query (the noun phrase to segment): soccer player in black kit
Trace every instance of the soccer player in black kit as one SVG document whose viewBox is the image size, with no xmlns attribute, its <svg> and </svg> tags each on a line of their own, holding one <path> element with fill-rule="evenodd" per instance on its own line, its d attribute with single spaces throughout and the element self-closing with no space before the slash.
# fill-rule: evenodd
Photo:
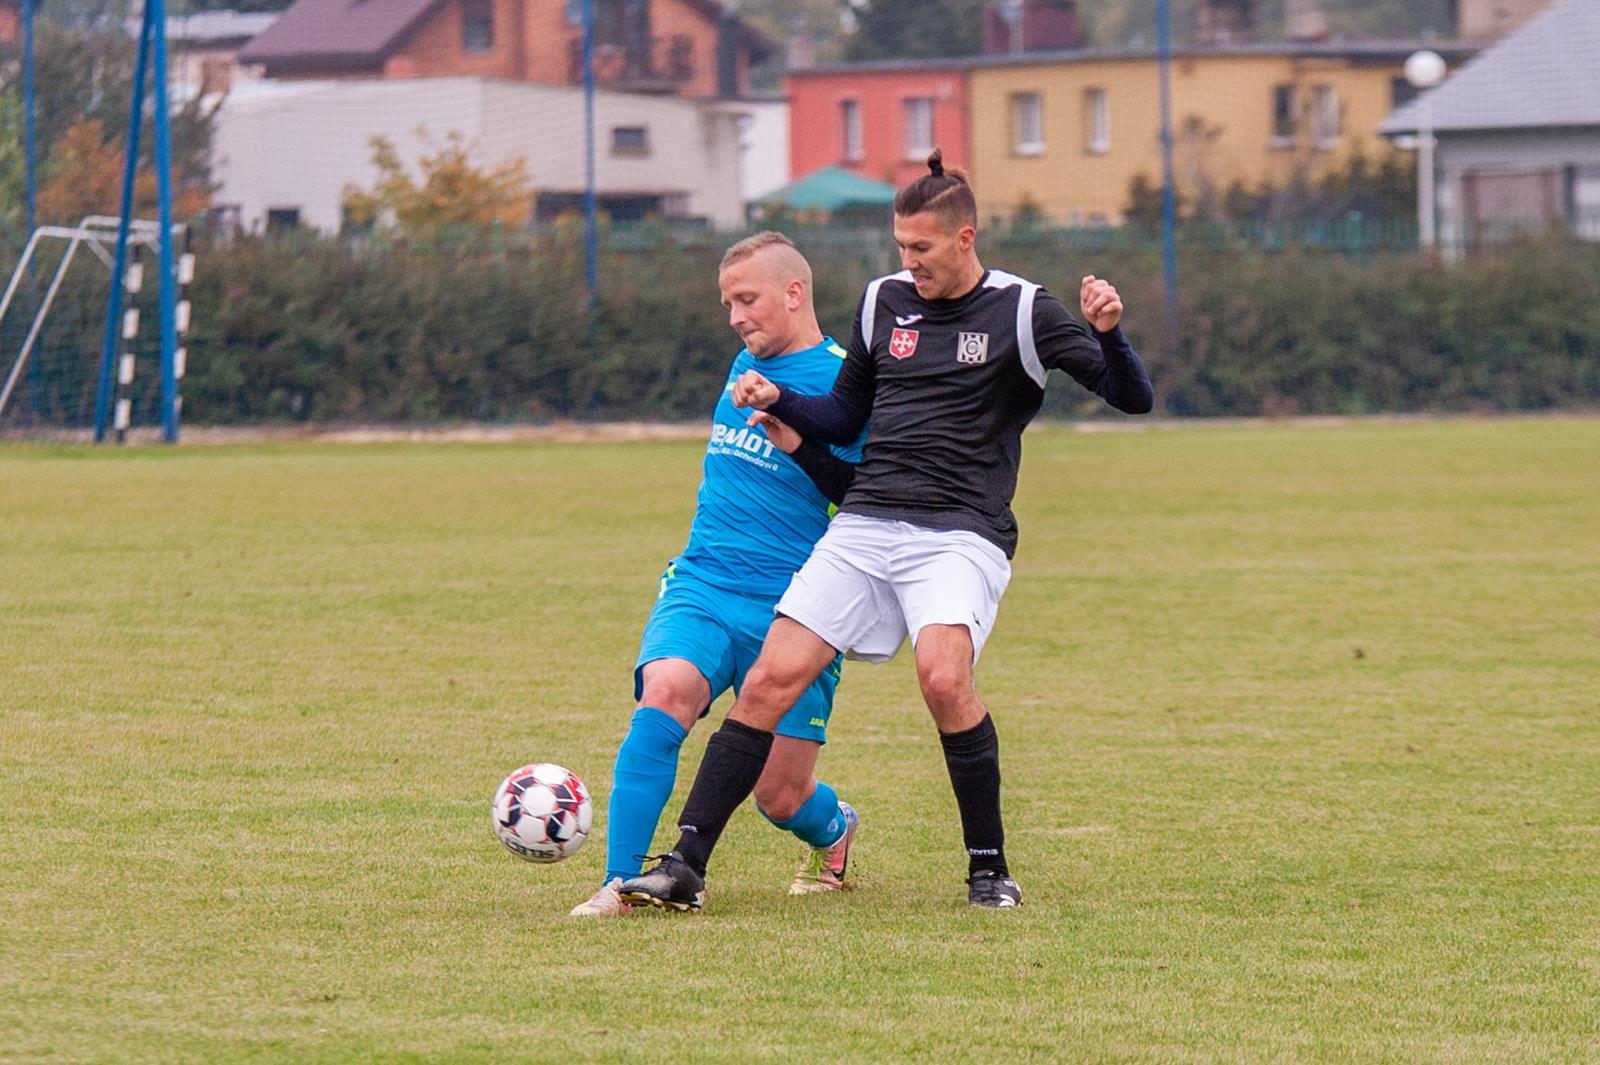
<svg viewBox="0 0 1600 1065">
<path fill-rule="evenodd" d="M 1118 327 L 1123 307 L 1115 289 L 1102 279 L 1084 277 L 1079 296 L 1086 327 L 1039 284 L 981 265 L 975 250 L 976 203 L 964 173 L 945 169 L 936 149 L 927 174 L 896 194 L 893 231 L 904 270 L 867 285 L 843 367 L 829 395 L 794 394 L 750 370 L 736 381 L 733 400 L 816 441 L 850 441 L 871 418 L 865 450 L 838 514 L 780 601 L 762 649 L 721 729 L 712 737 L 680 819 L 679 844 L 653 868 L 621 886 L 625 900 L 658 905 L 700 895 L 711 852 L 728 820 L 759 779 L 780 718 L 841 649 L 868 660 L 887 661 L 910 635 L 921 692 L 936 723 L 959 810 L 968 858 L 968 899 L 971 906 L 1002 909 L 1018 906 L 1023 896 L 1005 861 L 997 732 L 974 687 L 973 672 L 1008 580 L 1018 532 L 1010 506 L 1016 486 L 1023 430 L 1041 407 L 1048 369 L 1060 369 L 1122 412 L 1150 412 L 1153 390 L 1141 362 Z"/>
</svg>

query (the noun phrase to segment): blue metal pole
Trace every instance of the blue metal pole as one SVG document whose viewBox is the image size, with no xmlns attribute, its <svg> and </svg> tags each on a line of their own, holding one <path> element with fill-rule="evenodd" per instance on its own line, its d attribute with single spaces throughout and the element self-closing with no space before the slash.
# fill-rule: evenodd
<svg viewBox="0 0 1600 1065">
<path fill-rule="evenodd" d="M 160 234 L 159 255 L 160 281 L 159 296 L 161 347 L 161 407 L 164 440 L 169 443 L 179 442 L 179 406 L 176 370 L 176 282 L 172 235 L 173 225 L 171 140 L 166 37 L 165 0 L 147 0 L 146 9 L 152 45 L 152 83 Z"/>
<path fill-rule="evenodd" d="M 1173 142 L 1171 108 L 1171 69 L 1170 0 L 1157 0 L 1158 63 L 1160 87 L 1161 139 L 1163 174 L 1162 217 L 1162 244 L 1168 338 L 1168 344 L 1176 343 L 1178 314 L 1178 285 L 1175 236 L 1176 216 L 1173 165 Z"/>
<path fill-rule="evenodd" d="M 585 128 L 585 164 L 586 170 L 584 203 L 586 258 L 586 278 L 591 308 L 597 299 L 597 216 L 595 186 L 594 82 L 593 69 L 593 28 L 594 0 L 582 0 L 582 39 Z"/>
<path fill-rule="evenodd" d="M 30 237 L 36 227 L 36 173 L 34 55 L 34 0 L 24 0 L 22 9 L 24 48 L 23 61 L 24 130 L 26 165 L 26 232 Z"/>
<path fill-rule="evenodd" d="M 95 418 L 95 441 L 101 443 L 105 440 L 118 336 L 121 322 L 127 258 L 127 245 L 133 206 L 135 181 L 140 145 L 146 76 L 151 38 L 148 9 L 141 28 L 131 100 L 130 118 L 123 178 L 121 208 L 108 303 L 102 362 L 96 395 Z"/>
</svg>

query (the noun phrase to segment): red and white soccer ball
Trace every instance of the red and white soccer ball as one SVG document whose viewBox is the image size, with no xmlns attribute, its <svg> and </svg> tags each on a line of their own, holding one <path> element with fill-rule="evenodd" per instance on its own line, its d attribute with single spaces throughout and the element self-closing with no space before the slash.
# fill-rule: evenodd
<svg viewBox="0 0 1600 1065">
<path fill-rule="evenodd" d="M 559 765 L 540 763 L 520 767 L 507 776 L 495 793 L 492 811 L 494 833 L 512 853 L 527 861 L 545 863 L 561 861 L 576 853 L 588 837 L 593 823 L 593 807 L 586 785 L 574 774 Z"/>
</svg>

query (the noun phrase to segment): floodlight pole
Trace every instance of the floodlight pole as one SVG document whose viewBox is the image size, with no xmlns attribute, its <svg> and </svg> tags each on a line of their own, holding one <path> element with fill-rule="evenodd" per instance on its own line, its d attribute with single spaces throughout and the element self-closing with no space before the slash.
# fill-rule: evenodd
<svg viewBox="0 0 1600 1065">
<path fill-rule="evenodd" d="M 36 227 L 36 172 L 35 119 L 34 54 L 34 0 L 23 0 L 22 13 L 23 27 L 23 75 L 25 163 L 26 171 L 26 232 L 31 235 Z"/>
<path fill-rule="evenodd" d="M 594 307 L 597 297 L 597 227 L 595 153 L 593 42 L 594 0 L 582 0 L 582 43 L 585 139 L 585 191 L 584 195 L 586 278 L 590 307 Z"/>
<path fill-rule="evenodd" d="M 147 16 L 141 24 L 131 102 L 130 120 L 126 146 L 121 205 L 108 302 L 100 373 L 96 395 L 94 426 L 96 443 L 103 442 L 107 436 L 112 377 L 122 316 L 122 306 L 125 287 L 128 236 L 132 214 L 136 172 L 140 146 L 145 85 L 150 49 L 150 24 Z"/>
<path fill-rule="evenodd" d="M 1171 71 L 1170 0 L 1157 0 L 1156 15 L 1157 21 L 1162 163 L 1163 169 L 1162 208 L 1162 246 L 1167 338 L 1169 347 L 1177 343 L 1178 323 L 1178 282 L 1175 239 L 1176 218 L 1171 111 Z"/>
<path fill-rule="evenodd" d="M 176 358 L 176 277 L 172 242 L 173 226 L 171 139 L 166 36 L 165 0 L 146 0 L 145 15 L 152 46 L 152 79 L 160 235 L 159 254 L 160 274 L 159 297 L 161 352 L 161 409 L 164 440 L 169 443 L 179 442 L 179 406 Z"/>
<path fill-rule="evenodd" d="M 1420 103 L 1420 116 L 1418 168 L 1419 243 L 1425 251 L 1432 251 L 1437 245 L 1436 229 L 1435 138 L 1433 127 L 1432 102 L 1430 94 L 1425 93 Z"/>
</svg>

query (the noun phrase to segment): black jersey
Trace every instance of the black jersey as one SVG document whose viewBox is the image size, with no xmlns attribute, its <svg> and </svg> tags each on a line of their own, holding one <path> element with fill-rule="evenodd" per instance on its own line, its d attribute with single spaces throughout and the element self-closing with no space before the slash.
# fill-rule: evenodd
<svg viewBox="0 0 1600 1065">
<path fill-rule="evenodd" d="M 840 509 L 847 512 L 910 522 L 927 528 L 971 530 L 1013 555 L 1017 544 L 1017 526 L 1011 510 L 1020 461 L 1022 432 L 1041 407 L 1048 370 L 1058 368 L 1120 409 L 1142 413 L 1151 409 L 1151 389 L 1143 367 L 1119 330 L 1099 335 L 1080 324 L 1061 302 L 1038 285 L 1003 271 L 989 270 L 973 291 L 951 300 L 923 300 L 906 271 L 870 282 L 862 299 L 846 360 L 829 397 L 805 397 L 783 389 L 771 412 L 805 434 L 827 439 L 857 431 L 870 411 L 870 425 L 862 459 Z"/>
</svg>

